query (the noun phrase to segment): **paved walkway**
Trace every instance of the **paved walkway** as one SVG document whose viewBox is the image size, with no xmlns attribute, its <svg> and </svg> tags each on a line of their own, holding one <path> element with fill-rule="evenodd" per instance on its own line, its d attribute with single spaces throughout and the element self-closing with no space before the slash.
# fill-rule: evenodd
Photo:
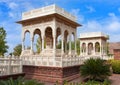
<svg viewBox="0 0 120 85">
<path fill-rule="evenodd" d="M 112 74 L 114 75 L 110 76 L 110 79 L 112 83 L 111 85 L 120 85 L 120 74 Z"/>
<path fill-rule="evenodd" d="M 112 81 L 111 85 L 120 85 L 120 74 L 111 74 L 113 75 L 108 78 L 111 80 L 111 83 Z M 82 79 L 80 77 L 76 79 L 70 82 L 82 82 Z M 45 85 L 55 85 L 52 83 L 45 83 Z"/>
</svg>

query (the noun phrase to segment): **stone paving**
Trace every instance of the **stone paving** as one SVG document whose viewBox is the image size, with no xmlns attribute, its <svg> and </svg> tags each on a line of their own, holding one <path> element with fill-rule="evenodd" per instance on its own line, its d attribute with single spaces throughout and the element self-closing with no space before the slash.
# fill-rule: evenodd
<svg viewBox="0 0 120 85">
<path fill-rule="evenodd" d="M 110 79 L 112 83 L 111 85 L 120 85 L 120 74 L 112 74 L 114 75 L 110 76 L 109 80 Z"/>
</svg>

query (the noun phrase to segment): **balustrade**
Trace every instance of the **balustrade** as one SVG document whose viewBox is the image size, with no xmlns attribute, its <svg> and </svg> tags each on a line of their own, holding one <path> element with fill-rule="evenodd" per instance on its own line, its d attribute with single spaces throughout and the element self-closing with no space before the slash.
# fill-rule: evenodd
<svg viewBox="0 0 120 85">
<path fill-rule="evenodd" d="M 0 76 L 13 74 L 22 73 L 22 63 L 21 59 L 17 58 L 5 57 L 7 58 L 0 58 Z"/>
</svg>

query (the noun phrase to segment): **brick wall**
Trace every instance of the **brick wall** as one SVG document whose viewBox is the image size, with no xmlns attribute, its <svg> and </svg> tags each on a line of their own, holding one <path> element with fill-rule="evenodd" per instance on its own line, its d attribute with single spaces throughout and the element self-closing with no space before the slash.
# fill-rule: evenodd
<svg viewBox="0 0 120 85">
<path fill-rule="evenodd" d="M 120 60 L 120 49 L 116 49 L 112 50 L 114 51 L 114 59 L 119 60 Z"/>
<path fill-rule="evenodd" d="M 53 67 L 39 66 L 30 66 L 24 65 L 23 67 L 23 71 L 26 75 L 25 74 L 25 78 L 30 79 L 35 79 L 39 81 L 46 82 L 54 82 L 58 81 L 59 83 L 63 83 L 64 79 L 65 80 L 69 81 L 74 79 L 78 77 L 79 77 L 79 72 L 80 64 L 79 66 L 75 66 L 65 67 L 64 68 L 60 67 Z"/>
</svg>

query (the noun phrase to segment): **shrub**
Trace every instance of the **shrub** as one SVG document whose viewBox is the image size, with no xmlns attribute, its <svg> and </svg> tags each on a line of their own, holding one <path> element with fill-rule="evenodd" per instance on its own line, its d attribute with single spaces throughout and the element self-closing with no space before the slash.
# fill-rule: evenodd
<svg viewBox="0 0 120 85">
<path fill-rule="evenodd" d="M 98 58 L 96 59 L 91 58 L 87 60 L 86 60 L 82 66 L 80 68 L 80 72 L 81 76 L 88 78 L 90 80 L 98 80 L 102 81 L 107 78 L 107 77 L 111 75 L 110 69 L 110 65 L 108 64 L 103 60 Z"/>
<path fill-rule="evenodd" d="M 4 81 L 2 80 L 0 81 L 0 85 L 45 85 L 42 83 L 40 83 L 34 80 L 25 80 L 24 78 L 20 77 L 19 78 L 15 80 L 11 78 L 8 80 Z"/>
<path fill-rule="evenodd" d="M 120 74 L 120 60 L 112 60 L 108 61 L 110 62 L 112 67 L 113 73 Z"/>
<path fill-rule="evenodd" d="M 110 85 L 111 82 L 107 80 L 106 80 L 103 82 L 96 81 L 92 80 L 91 82 L 90 80 L 86 82 L 81 82 L 83 83 L 79 82 L 80 83 L 76 82 L 69 82 L 71 83 L 67 82 L 63 83 L 63 85 Z M 57 83 L 55 84 L 53 85 L 62 85 Z"/>
</svg>

